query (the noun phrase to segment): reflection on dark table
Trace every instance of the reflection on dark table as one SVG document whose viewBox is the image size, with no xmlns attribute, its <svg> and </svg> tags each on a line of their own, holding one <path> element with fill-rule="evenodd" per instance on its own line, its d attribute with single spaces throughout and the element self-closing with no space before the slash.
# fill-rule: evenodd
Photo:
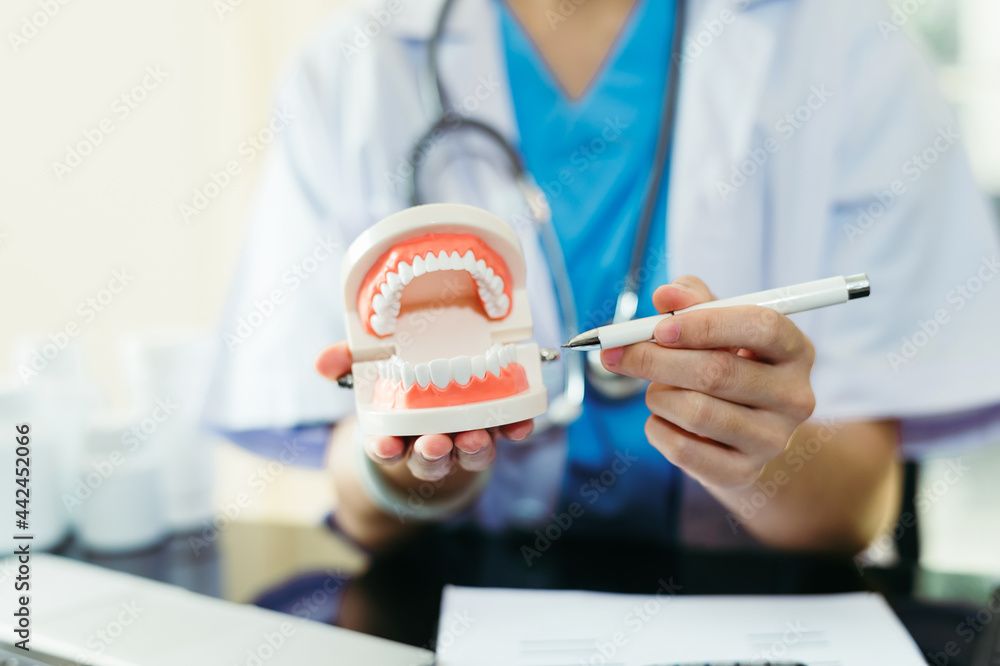
<svg viewBox="0 0 1000 666">
<path fill-rule="evenodd" d="M 195 554 L 188 537 L 177 536 L 159 548 L 127 557 L 95 557 L 68 547 L 62 553 L 108 567 L 180 585 L 196 591 L 238 601 L 249 601 L 390 639 L 433 649 L 443 585 L 551 589 L 575 589 L 651 595 L 669 584 L 681 594 L 817 594 L 874 590 L 883 593 L 931 663 L 943 666 L 971 666 L 974 644 L 965 642 L 970 632 L 959 633 L 956 628 L 983 608 L 978 602 L 931 602 L 915 591 L 924 573 L 911 564 L 885 569 L 859 567 L 851 558 L 781 554 L 758 551 L 720 552 L 674 549 L 638 541 L 599 542 L 563 536 L 535 556 L 527 557 L 522 548 L 534 548 L 536 534 L 490 536 L 468 530 L 433 529 L 388 553 L 372 557 L 366 569 L 341 580 L 342 564 L 329 557 L 321 563 L 315 558 L 315 541 L 301 540 L 301 535 L 340 542 L 337 536 L 319 529 L 244 524 L 225 533 L 219 543 Z M 247 558 L 259 567 L 267 566 L 254 552 L 278 541 L 289 542 L 297 539 L 313 552 L 302 555 L 310 564 L 287 566 L 297 555 L 282 550 L 273 566 L 283 573 L 269 578 L 260 571 L 260 588 L 249 596 L 226 594 L 227 570 L 246 571 Z M 960 576 L 935 576 L 936 597 L 955 597 L 969 584 Z"/>
</svg>

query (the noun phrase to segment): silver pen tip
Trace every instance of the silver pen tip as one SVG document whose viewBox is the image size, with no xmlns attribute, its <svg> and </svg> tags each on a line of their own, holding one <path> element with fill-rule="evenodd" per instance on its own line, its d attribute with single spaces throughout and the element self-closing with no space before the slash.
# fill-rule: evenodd
<svg viewBox="0 0 1000 666">
<path fill-rule="evenodd" d="M 598 336 L 592 333 L 588 332 L 575 337 L 568 342 L 562 345 L 563 348 L 579 351 L 587 351 L 601 348 L 600 340 Z"/>
</svg>

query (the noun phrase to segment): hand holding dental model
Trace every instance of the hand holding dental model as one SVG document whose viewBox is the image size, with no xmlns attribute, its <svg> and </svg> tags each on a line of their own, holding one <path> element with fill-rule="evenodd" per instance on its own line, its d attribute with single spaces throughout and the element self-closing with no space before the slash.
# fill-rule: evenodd
<svg viewBox="0 0 1000 666">
<path fill-rule="evenodd" d="M 495 440 L 499 435 L 516 442 L 532 432 L 532 418 L 546 411 L 547 398 L 540 374 L 539 349 L 533 344 L 515 344 L 531 335 L 530 309 L 524 291 L 524 265 L 516 235 L 502 220 L 468 206 L 436 205 L 408 209 L 373 226 L 350 246 L 344 272 L 345 301 L 348 314 L 348 340 L 323 350 L 315 365 L 322 376 L 354 386 L 359 426 L 363 437 L 362 452 L 402 487 L 408 480 L 439 481 L 458 469 L 447 481 L 463 498 L 495 458 Z M 363 467 L 359 471 L 371 479 L 371 470 Z M 440 495 L 448 496 L 451 488 L 442 486 Z M 352 467 L 349 463 L 335 467 L 343 471 Z"/>
</svg>

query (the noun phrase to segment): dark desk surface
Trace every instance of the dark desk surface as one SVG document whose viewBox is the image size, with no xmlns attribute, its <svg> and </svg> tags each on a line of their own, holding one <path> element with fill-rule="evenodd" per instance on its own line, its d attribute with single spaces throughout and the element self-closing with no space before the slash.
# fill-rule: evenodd
<svg viewBox="0 0 1000 666">
<path fill-rule="evenodd" d="M 671 549 L 647 543 L 617 540 L 612 542 L 580 541 L 565 535 L 528 563 L 521 548 L 534 544 L 534 534 L 491 537 L 467 531 L 432 531 L 384 555 L 369 559 L 326 528 L 236 524 L 206 540 L 203 535 L 180 535 L 147 552 L 115 557 L 84 553 L 70 543 L 59 552 L 103 566 L 176 584 L 199 592 L 240 602 L 250 602 L 403 642 L 433 648 L 441 591 L 445 584 L 518 588 L 581 589 L 630 593 L 655 593 L 662 579 L 680 587 L 680 594 L 815 594 L 869 590 L 883 593 L 926 655 L 940 654 L 950 666 L 971 665 L 973 646 L 957 628 L 985 606 L 990 582 L 977 577 L 936 573 L 905 565 L 890 569 L 861 568 L 848 558 L 790 555 L 754 551 L 716 552 Z M 944 656 L 950 641 L 959 653 Z"/>
</svg>

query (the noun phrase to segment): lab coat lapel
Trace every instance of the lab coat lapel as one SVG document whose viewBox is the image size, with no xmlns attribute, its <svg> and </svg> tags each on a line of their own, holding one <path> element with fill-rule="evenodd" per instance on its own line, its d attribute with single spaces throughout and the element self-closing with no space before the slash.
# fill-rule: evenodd
<svg viewBox="0 0 1000 666">
<path fill-rule="evenodd" d="M 754 139 L 755 123 L 775 45 L 774 29 L 756 3 L 736 3 L 729 0 L 707 0 L 691 4 L 684 42 L 681 87 L 672 159 L 668 212 L 668 251 L 671 277 L 689 273 L 703 278 L 719 297 L 752 291 L 763 279 L 764 252 L 760 248 L 764 236 L 763 217 L 764 177 L 751 178 L 735 192 L 723 193 L 719 183 L 729 183 L 732 169 L 748 158 Z M 709 25 L 722 26 L 721 34 L 713 35 Z M 733 20 L 720 22 L 728 10 Z"/>
</svg>

